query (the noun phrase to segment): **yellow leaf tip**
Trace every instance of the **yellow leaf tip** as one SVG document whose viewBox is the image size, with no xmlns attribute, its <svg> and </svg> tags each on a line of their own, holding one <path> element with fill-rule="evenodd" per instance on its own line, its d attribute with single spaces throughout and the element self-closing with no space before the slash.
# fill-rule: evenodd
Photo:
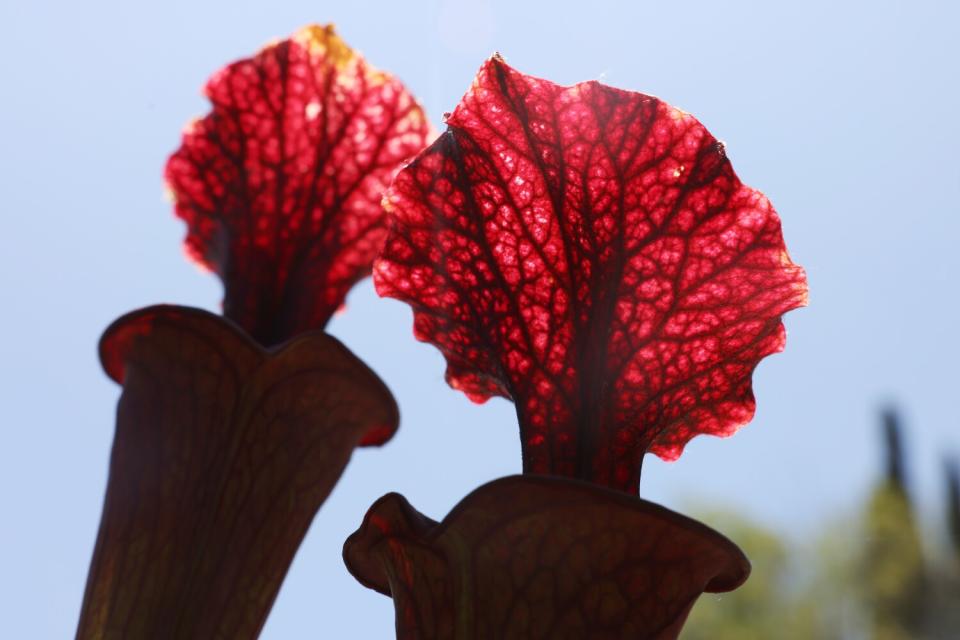
<svg viewBox="0 0 960 640">
<path fill-rule="evenodd" d="M 311 55 L 322 57 L 326 58 L 336 69 L 342 69 L 353 59 L 355 52 L 337 35 L 335 26 L 332 22 L 325 25 L 315 24 L 307 25 L 299 30 L 293 35 L 292 40 L 307 48 Z"/>
</svg>

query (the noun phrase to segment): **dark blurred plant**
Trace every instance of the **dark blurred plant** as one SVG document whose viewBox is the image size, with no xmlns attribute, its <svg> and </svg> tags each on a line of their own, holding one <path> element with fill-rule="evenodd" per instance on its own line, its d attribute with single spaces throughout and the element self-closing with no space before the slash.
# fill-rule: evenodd
<svg viewBox="0 0 960 640">
<path fill-rule="evenodd" d="M 928 600 L 928 585 L 919 530 L 908 486 L 901 421 L 898 413 L 892 407 L 882 411 L 882 425 L 886 457 L 885 475 L 878 484 L 868 502 L 863 524 L 864 544 L 858 567 L 863 587 L 864 606 L 869 615 L 872 636 L 877 640 L 905 640 L 922 637 Z"/>
</svg>

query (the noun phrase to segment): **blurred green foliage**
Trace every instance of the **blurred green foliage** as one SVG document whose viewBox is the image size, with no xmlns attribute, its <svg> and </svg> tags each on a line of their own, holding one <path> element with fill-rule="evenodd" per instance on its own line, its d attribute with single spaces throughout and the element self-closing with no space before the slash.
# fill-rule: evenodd
<svg viewBox="0 0 960 640">
<path fill-rule="evenodd" d="M 815 613 L 798 595 L 793 583 L 796 571 L 792 564 L 792 550 L 772 532 L 729 513 L 715 512 L 701 518 L 724 533 L 744 549 L 751 561 L 753 570 L 749 580 L 735 592 L 726 594 L 704 594 L 694 608 L 681 636 L 686 640 L 714 640 L 718 639 L 763 640 L 778 638 L 785 640 L 804 640 L 815 637 Z"/>
<path fill-rule="evenodd" d="M 700 519 L 728 536 L 746 552 L 754 567 L 747 583 L 731 594 L 704 594 L 695 606 L 680 638 L 689 640 L 960 640 L 960 473 L 956 464 L 947 464 L 945 526 L 938 523 L 921 528 L 909 491 L 900 420 L 895 412 L 887 410 L 882 417 L 885 452 L 885 472 L 861 508 L 823 529 L 813 542 L 804 547 L 730 511 L 707 511 L 699 514 Z"/>
</svg>

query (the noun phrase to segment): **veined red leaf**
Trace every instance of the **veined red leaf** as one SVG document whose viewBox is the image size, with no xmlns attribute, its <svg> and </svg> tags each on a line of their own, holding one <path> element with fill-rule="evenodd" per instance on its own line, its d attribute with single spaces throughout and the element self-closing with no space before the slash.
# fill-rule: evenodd
<svg viewBox="0 0 960 640">
<path fill-rule="evenodd" d="M 108 374 L 122 386 L 106 498 L 89 574 L 77 638 L 257 638 L 301 540 L 358 444 L 378 445 L 390 438 L 398 425 L 396 402 L 378 377 L 336 340 L 320 331 L 302 334 L 278 349 L 267 352 L 231 322 L 195 308 L 157 306 L 134 312 L 112 324 L 101 341 L 101 359 Z"/>
<path fill-rule="evenodd" d="M 401 640 L 548 638 L 552 640 L 602 638 L 667 640 L 676 638 L 693 604 L 701 593 L 732 591 L 747 579 L 751 565 L 736 545 L 704 525 L 649 502 L 586 483 L 561 478 L 526 475 L 500 479 L 483 486 L 464 498 L 440 524 L 419 513 L 399 494 L 387 494 L 370 508 L 359 530 L 346 541 L 343 555 L 349 571 L 363 584 L 395 599 L 397 637 Z"/>
<path fill-rule="evenodd" d="M 175 213 L 187 223 L 186 247 L 190 256 L 219 275 L 224 283 L 224 314 L 268 347 L 309 329 L 323 328 L 354 283 L 367 275 L 386 233 L 380 199 L 401 162 L 419 152 L 428 140 L 430 127 L 420 106 L 397 79 L 372 67 L 335 34 L 332 26 L 310 26 L 246 59 L 235 62 L 213 75 L 204 89 L 213 111 L 186 127 L 181 147 L 169 158 L 164 175 L 175 200 Z"/>
<path fill-rule="evenodd" d="M 373 273 L 378 292 L 412 304 L 417 338 L 436 344 L 447 358 L 447 381 L 478 402 L 495 394 L 514 399 L 519 417 L 525 471 L 573 476 L 636 494 L 643 453 L 650 451 L 668 460 L 679 456 L 685 443 L 696 434 L 730 435 L 755 413 L 750 377 L 760 358 L 783 349 L 785 337 L 780 315 L 806 302 L 805 272 L 790 261 L 783 242 L 779 218 L 766 197 L 739 181 L 721 145 L 695 118 L 653 97 L 589 82 L 566 87 L 516 72 L 496 55 L 484 64 L 470 89 L 447 121 L 448 130 L 397 175 L 385 204 L 392 213 L 391 232 Z"/>
</svg>

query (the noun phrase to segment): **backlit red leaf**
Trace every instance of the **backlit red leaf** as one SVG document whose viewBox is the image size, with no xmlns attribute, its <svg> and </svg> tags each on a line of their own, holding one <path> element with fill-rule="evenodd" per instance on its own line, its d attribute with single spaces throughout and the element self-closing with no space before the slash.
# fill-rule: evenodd
<svg viewBox="0 0 960 640">
<path fill-rule="evenodd" d="M 516 401 L 526 471 L 573 476 L 636 493 L 643 454 L 649 450 L 666 459 L 678 458 L 686 442 L 696 434 L 730 435 L 755 413 L 750 375 L 761 358 L 784 348 L 783 313 L 806 303 L 806 275 L 787 257 L 778 216 L 764 195 L 740 183 L 719 143 L 695 118 L 653 97 L 591 82 L 565 87 L 519 73 L 496 56 L 484 64 L 469 91 L 447 121 L 448 130 L 397 176 L 386 201 L 392 214 L 391 233 L 373 273 L 378 292 L 409 302 L 414 307 L 416 337 L 436 344 L 447 358 L 447 380 L 477 402 L 498 394 Z"/>
<path fill-rule="evenodd" d="M 225 284 L 224 313 L 265 345 L 276 344 L 300 332 L 324 326 L 354 283 L 367 274 L 386 233 L 380 199 L 400 163 L 424 148 L 430 127 L 420 106 L 397 79 L 368 65 L 360 54 L 350 49 L 334 32 L 332 27 L 308 26 L 290 38 L 268 46 L 253 57 L 233 63 L 212 76 L 205 89 L 213 111 L 186 128 L 181 147 L 170 157 L 164 174 L 174 197 L 176 214 L 188 224 L 186 247 L 191 257 L 219 274 Z"/>
<path fill-rule="evenodd" d="M 357 444 L 379 444 L 390 438 L 397 426 L 398 412 L 392 396 L 377 376 L 335 339 L 319 331 L 303 334 L 274 351 L 266 351 L 230 322 L 198 309 L 161 306 L 135 311 L 112 324 L 101 341 L 101 357 L 108 375 L 123 385 L 103 514 L 89 574 L 77 638 L 257 638 L 294 555 L 313 518 L 338 479 Z"/>
<path fill-rule="evenodd" d="M 750 564 L 735 544 L 701 524 L 646 501 L 578 481 L 530 475 L 504 478 L 481 487 L 460 502 L 440 524 L 421 515 L 400 494 L 387 494 L 370 508 L 360 529 L 347 540 L 343 555 L 349 571 L 364 585 L 394 598 L 398 639 L 478 639 L 675 639 L 699 594 L 734 590 L 749 576 Z"/>
</svg>

